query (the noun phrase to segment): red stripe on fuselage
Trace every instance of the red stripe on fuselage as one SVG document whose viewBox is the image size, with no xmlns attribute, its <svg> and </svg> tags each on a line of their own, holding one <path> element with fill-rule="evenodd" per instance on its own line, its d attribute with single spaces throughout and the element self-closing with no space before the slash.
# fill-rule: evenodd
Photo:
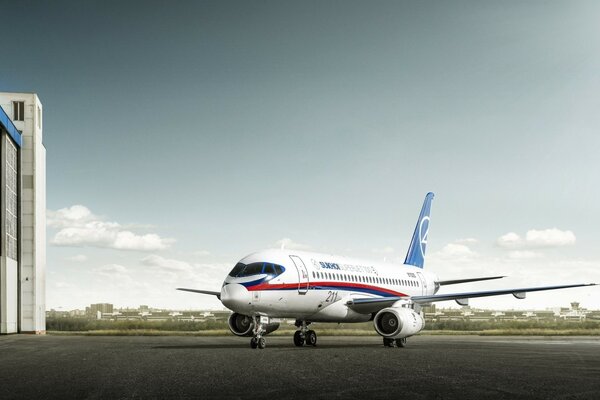
<svg viewBox="0 0 600 400">
<path fill-rule="evenodd" d="M 309 286 L 309 289 L 314 289 L 315 286 L 333 286 L 351 289 L 363 289 L 379 291 L 396 296 L 407 296 L 406 294 L 389 289 L 376 286 L 368 285 L 358 283 L 325 281 L 323 282 L 308 282 Z M 279 284 L 271 284 L 268 282 L 264 282 L 253 286 L 247 287 L 247 291 L 275 290 L 297 289 L 300 285 L 300 288 L 306 287 L 306 282 L 301 283 Z"/>
</svg>

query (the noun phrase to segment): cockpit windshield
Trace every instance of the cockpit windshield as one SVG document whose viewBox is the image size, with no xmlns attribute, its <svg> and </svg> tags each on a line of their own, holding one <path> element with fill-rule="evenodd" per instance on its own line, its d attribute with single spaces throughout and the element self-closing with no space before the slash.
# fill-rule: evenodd
<svg viewBox="0 0 600 400">
<path fill-rule="evenodd" d="M 229 276 L 234 277 L 243 277 L 262 274 L 272 275 L 274 276 L 279 275 L 285 271 L 285 268 L 281 265 L 270 263 L 256 262 L 258 263 L 245 264 L 239 263 L 233 268 L 229 274 Z"/>
</svg>

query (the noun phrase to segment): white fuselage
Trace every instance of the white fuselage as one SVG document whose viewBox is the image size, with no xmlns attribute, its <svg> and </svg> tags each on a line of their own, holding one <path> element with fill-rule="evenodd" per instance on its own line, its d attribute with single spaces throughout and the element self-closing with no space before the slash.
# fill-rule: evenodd
<svg viewBox="0 0 600 400">
<path fill-rule="evenodd" d="M 273 318 L 292 318 L 318 322 L 356 322 L 367 321 L 372 318 L 371 314 L 360 314 L 348 308 L 346 304 L 350 299 L 370 297 L 374 298 L 431 295 L 438 291 L 434 283 L 438 280 L 436 275 L 413 266 L 370 261 L 326 254 L 292 250 L 265 250 L 244 257 L 237 265 L 253 266 L 246 270 L 250 273 L 243 276 L 235 276 L 235 269 L 226 277 L 221 290 L 221 301 L 228 308 L 237 313 L 248 315 L 264 315 Z"/>
</svg>

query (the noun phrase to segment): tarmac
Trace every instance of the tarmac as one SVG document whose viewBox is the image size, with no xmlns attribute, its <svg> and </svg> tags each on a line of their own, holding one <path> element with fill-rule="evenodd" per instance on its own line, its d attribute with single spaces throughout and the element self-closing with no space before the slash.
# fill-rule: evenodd
<svg viewBox="0 0 600 400">
<path fill-rule="evenodd" d="M 32 336 L 22 335 L 0 336 L 0 399 L 165 399 L 169 398 L 202 399 L 298 398 L 349 399 L 450 399 L 454 398 L 547 399 L 600 399 L 600 337 L 490 337 L 468 336 L 418 336 L 409 338 L 406 348 L 384 348 L 380 336 L 371 337 L 319 337 L 318 347 L 294 347 L 291 337 L 267 337 L 267 349 L 250 349 L 249 339 L 232 336 L 209 337 L 145 336 Z"/>
</svg>

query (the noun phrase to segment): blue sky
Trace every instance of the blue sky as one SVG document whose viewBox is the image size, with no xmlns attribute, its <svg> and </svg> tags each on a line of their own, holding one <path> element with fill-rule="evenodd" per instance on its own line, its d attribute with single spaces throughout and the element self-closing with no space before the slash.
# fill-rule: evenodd
<svg viewBox="0 0 600 400">
<path fill-rule="evenodd" d="M 49 307 L 79 308 L 93 302 L 112 302 L 119 306 L 219 307 L 216 301 L 171 290 L 179 285 L 217 289 L 224 275 L 239 258 L 256 249 L 275 246 L 283 239 L 301 247 L 374 259 L 402 260 L 425 192 L 435 191 L 427 266 L 444 278 L 502 273 L 511 276 L 505 281 L 468 286 L 464 289 L 600 280 L 597 222 L 600 218 L 598 178 L 600 138 L 600 52 L 599 3 L 591 2 L 253 2 L 54 1 L 49 3 L 3 1 L 1 7 L 6 37 L 0 71 L 0 90 L 38 92 L 45 110 L 44 140 L 47 150 L 49 228 L 47 302 Z M 575 298 L 585 306 L 600 307 L 597 289 L 533 295 L 520 303 L 511 298 L 472 301 L 475 306 L 501 305 L 509 307 L 560 306 Z"/>
</svg>

